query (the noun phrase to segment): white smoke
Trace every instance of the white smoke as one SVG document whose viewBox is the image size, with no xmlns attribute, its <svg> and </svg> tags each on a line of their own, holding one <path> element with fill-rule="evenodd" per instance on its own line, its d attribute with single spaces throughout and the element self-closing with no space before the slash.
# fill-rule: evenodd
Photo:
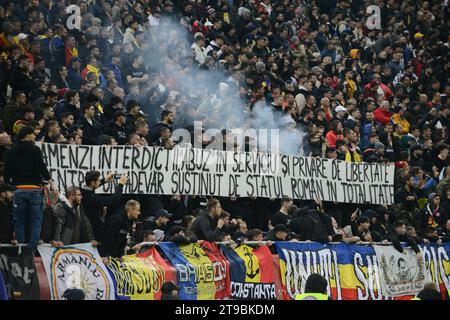
<svg viewBox="0 0 450 320">
<path fill-rule="evenodd" d="M 204 129 L 226 129 L 232 132 L 241 132 L 247 130 L 254 133 L 251 137 L 256 137 L 259 151 L 264 151 L 279 152 L 290 155 L 297 155 L 301 154 L 302 134 L 299 129 L 295 127 L 295 122 L 290 115 L 281 115 L 273 110 L 272 106 L 264 102 L 257 102 L 251 111 L 249 103 L 240 91 L 239 78 L 243 79 L 244 75 L 230 74 L 219 63 L 218 67 L 207 70 L 199 69 L 195 66 L 196 62 L 191 63 L 194 54 L 192 49 L 193 37 L 188 30 L 178 23 L 163 17 L 158 25 L 151 26 L 146 35 L 150 46 L 143 59 L 153 74 L 160 74 L 156 81 L 170 92 L 168 100 L 177 102 L 176 107 L 176 118 L 181 126 L 193 125 L 195 121 L 201 121 Z M 241 150 L 244 148 L 242 136 L 239 142 Z"/>
</svg>

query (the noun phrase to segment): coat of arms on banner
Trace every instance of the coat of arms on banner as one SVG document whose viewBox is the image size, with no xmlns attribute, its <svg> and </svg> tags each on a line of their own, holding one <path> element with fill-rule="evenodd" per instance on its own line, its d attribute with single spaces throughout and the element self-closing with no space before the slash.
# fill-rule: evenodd
<svg viewBox="0 0 450 320">
<path fill-rule="evenodd" d="M 408 248 L 404 248 L 402 253 L 398 252 L 395 248 L 386 246 L 373 246 L 376 253 L 379 267 L 382 292 L 384 296 L 393 297 L 408 295 L 414 295 L 424 288 L 425 283 L 427 280 L 424 261 L 423 260 L 417 260 L 416 256 L 412 249 Z"/>
<path fill-rule="evenodd" d="M 73 288 L 83 289 L 85 296 L 85 300 L 107 300 L 114 299 L 114 291 L 111 285 L 112 281 L 96 249 L 89 244 L 77 244 L 77 245 L 58 248 L 54 248 L 47 246 L 39 246 L 38 249 L 42 257 L 49 282 L 51 291 L 52 299 L 61 299 L 66 289 Z"/>
</svg>

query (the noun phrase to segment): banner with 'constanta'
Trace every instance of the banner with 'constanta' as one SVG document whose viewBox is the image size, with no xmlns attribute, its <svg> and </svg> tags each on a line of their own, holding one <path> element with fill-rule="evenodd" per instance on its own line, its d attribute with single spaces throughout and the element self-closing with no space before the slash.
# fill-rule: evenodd
<svg viewBox="0 0 450 320">
<path fill-rule="evenodd" d="M 262 246 L 254 247 L 243 244 L 233 249 L 223 245 L 221 247 L 230 264 L 231 288 L 231 298 L 236 299 L 261 299 L 265 300 L 276 299 L 275 277 L 273 261 L 271 252 L 267 246 Z"/>
</svg>

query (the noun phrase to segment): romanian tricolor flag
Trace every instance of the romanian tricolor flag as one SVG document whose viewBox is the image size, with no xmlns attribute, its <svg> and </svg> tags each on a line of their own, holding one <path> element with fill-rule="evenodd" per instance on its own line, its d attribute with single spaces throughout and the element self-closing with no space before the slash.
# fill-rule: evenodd
<svg viewBox="0 0 450 320">
<path fill-rule="evenodd" d="M 294 299 L 297 294 L 304 293 L 306 281 L 310 273 L 319 273 L 327 279 L 328 283 L 327 294 L 334 300 L 383 300 L 392 299 L 382 295 L 381 289 L 380 267 L 373 247 L 366 245 L 329 244 L 311 243 L 277 242 L 276 246 L 279 253 L 283 295 L 285 299 Z M 426 273 L 430 280 L 436 283 L 444 297 L 450 286 L 450 244 L 445 244 L 441 246 L 433 245 L 421 246 L 425 261 Z M 395 299 L 410 299 L 414 296 L 403 296 Z"/>
<path fill-rule="evenodd" d="M 177 271 L 178 283 L 180 290 L 179 295 L 182 300 L 211 300 L 224 298 L 228 295 L 229 289 L 229 280 L 226 260 L 220 258 L 220 253 L 216 252 L 217 248 L 210 244 L 204 243 L 201 245 L 194 243 L 186 245 L 178 245 L 174 243 L 160 243 L 159 246 L 170 261 Z"/>
<path fill-rule="evenodd" d="M 240 245 L 234 249 L 222 245 L 222 251 L 228 259 L 230 263 L 231 287 L 231 297 L 237 299 L 276 299 L 275 276 L 272 255 L 268 247 L 264 246 L 254 247 L 246 245 Z"/>
<path fill-rule="evenodd" d="M 208 257 L 214 267 L 216 291 L 215 299 L 222 299 L 226 298 L 230 296 L 230 264 L 228 260 L 224 256 L 216 244 L 209 242 L 205 241 L 201 241 L 200 246 Z"/>
<path fill-rule="evenodd" d="M 107 267 L 114 284 L 117 300 L 157 300 L 161 299 L 161 288 L 164 282 L 171 281 L 176 277 L 174 272 L 168 263 L 167 264 L 154 247 L 151 247 L 150 249 L 142 253 L 134 255 L 123 256 L 121 260 L 116 258 L 110 258 L 110 263 Z"/>
</svg>

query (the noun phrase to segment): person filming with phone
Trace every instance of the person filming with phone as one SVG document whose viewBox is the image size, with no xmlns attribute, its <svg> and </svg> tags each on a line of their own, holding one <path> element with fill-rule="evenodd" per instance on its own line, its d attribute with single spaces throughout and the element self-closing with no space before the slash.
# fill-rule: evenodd
<svg viewBox="0 0 450 320">
<path fill-rule="evenodd" d="M 81 188 L 82 201 L 82 205 L 85 209 L 85 213 L 89 220 L 93 230 L 96 239 L 101 242 L 104 237 L 104 226 L 106 217 L 115 213 L 114 210 L 119 207 L 119 203 L 122 195 L 124 186 L 128 183 L 128 172 L 121 175 L 114 189 L 114 193 L 110 195 L 104 195 L 96 194 L 95 190 L 102 186 L 103 184 L 114 181 L 115 172 L 110 172 L 105 178 L 101 178 L 101 172 L 93 170 L 86 173 L 85 180 L 86 185 Z"/>
</svg>

